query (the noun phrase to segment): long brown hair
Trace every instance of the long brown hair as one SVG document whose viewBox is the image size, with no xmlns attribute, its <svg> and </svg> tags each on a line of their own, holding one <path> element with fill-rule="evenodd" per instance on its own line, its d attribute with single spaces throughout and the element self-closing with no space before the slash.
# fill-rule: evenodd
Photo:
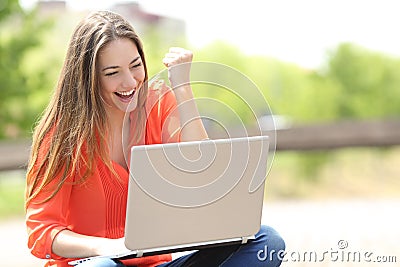
<svg viewBox="0 0 400 267">
<path fill-rule="evenodd" d="M 72 36 L 56 89 L 42 117 L 35 128 L 27 175 L 26 203 L 35 198 L 39 192 L 52 182 L 55 177 L 61 177 L 55 188 L 51 188 L 51 193 L 42 201 L 49 201 L 60 189 L 69 175 L 80 172 L 79 180 L 84 182 L 93 170 L 95 160 L 98 156 L 114 174 L 108 150 L 107 141 L 108 128 L 107 117 L 100 94 L 100 86 L 97 63 L 98 55 L 102 48 L 114 40 L 121 38 L 127 38 L 135 42 L 145 70 L 145 81 L 143 87 L 139 92 L 137 107 L 134 112 L 135 120 L 139 125 L 136 127 L 132 142 L 139 142 L 144 131 L 145 113 L 145 104 L 147 96 L 147 86 L 148 74 L 142 44 L 138 36 L 129 22 L 119 15 L 108 11 L 100 11 L 91 14 L 79 23 Z M 44 147 L 48 147 L 39 156 L 39 150 Z M 84 170 L 83 174 L 78 170 Z"/>
</svg>

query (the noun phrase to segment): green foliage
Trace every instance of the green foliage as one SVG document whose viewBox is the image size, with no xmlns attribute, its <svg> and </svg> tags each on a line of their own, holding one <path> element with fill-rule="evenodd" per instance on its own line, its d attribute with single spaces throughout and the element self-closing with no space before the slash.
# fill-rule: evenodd
<svg viewBox="0 0 400 267">
<path fill-rule="evenodd" d="M 8 217 L 17 216 L 23 216 L 24 212 L 24 207 L 25 177 L 25 171 L 10 171 L 8 172 L 0 172 L 0 220 Z"/>
<path fill-rule="evenodd" d="M 350 44 L 343 44 L 332 54 L 329 63 L 329 69 L 326 78 L 335 81 L 341 93 L 340 97 L 337 104 L 338 108 L 338 117 L 343 118 L 368 118 L 372 117 L 377 118 L 398 116 L 400 112 L 400 60 L 396 59 L 377 53 L 368 51 L 358 46 Z"/>
<path fill-rule="evenodd" d="M 225 43 L 217 42 L 204 48 L 197 53 L 197 59 L 224 63 L 237 69 L 254 81 L 272 108 L 273 113 L 289 116 L 294 122 L 301 123 L 333 121 L 338 119 L 357 118 L 361 119 L 392 117 L 400 115 L 400 60 L 376 52 L 372 52 L 352 44 L 343 44 L 338 46 L 336 50 L 332 52 L 327 63 L 329 69 L 323 70 L 307 70 L 292 64 L 283 63 L 276 60 L 260 56 L 247 56 L 238 49 Z M 213 95 L 219 99 L 225 98 L 214 91 Z"/>
<path fill-rule="evenodd" d="M 153 25 L 148 25 L 140 36 L 143 44 L 146 58 L 146 62 L 148 70 L 149 78 L 151 78 L 158 73 L 166 69 L 162 62 L 163 57 L 168 51 L 170 47 L 186 47 L 187 45 L 184 36 L 179 37 L 176 39 L 167 39 L 164 32 L 162 35 L 159 30 Z"/>
<path fill-rule="evenodd" d="M 315 70 L 307 70 L 292 64 L 283 63 L 273 59 L 260 56 L 247 56 L 238 49 L 225 43 L 217 42 L 204 48 L 197 53 L 197 59 L 224 63 L 237 69 L 254 81 L 266 99 L 272 109 L 272 113 L 287 116 L 295 123 L 300 124 L 324 122 L 346 119 L 358 119 L 396 117 L 400 116 L 400 60 L 376 52 L 372 52 L 352 44 L 341 44 L 330 55 L 327 65 L 327 69 Z M 311 152 L 307 153 L 300 153 L 293 159 L 292 166 L 298 170 L 298 178 L 315 182 L 318 177 L 320 169 L 331 160 L 331 153 L 323 152 Z M 233 99 L 226 96 L 224 90 L 214 90 L 210 88 L 204 94 L 236 107 L 243 121 L 250 124 L 253 119 L 246 116 L 245 112 L 248 111 Z M 214 109 L 209 105 L 203 108 L 217 117 L 228 126 L 232 121 L 223 110 Z"/>
<path fill-rule="evenodd" d="M 252 78 L 260 78 L 264 81 L 268 81 L 269 77 L 264 75 L 261 64 L 270 64 L 263 58 L 253 58 L 245 55 L 236 47 L 220 41 L 218 41 L 197 51 L 195 55 L 195 61 L 210 63 L 210 69 L 207 69 L 206 63 L 204 68 L 200 68 L 204 73 L 200 76 L 205 78 L 204 83 L 193 85 L 195 97 L 207 99 L 204 103 L 200 102 L 199 105 L 200 112 L 220 121 L 225 126 L 235 126 L 242 123 L 249 124 L 254 123 L 257 116 L 259 116 L 270 113 L 269 107 L 266 105 L 268 92 L 264 88 L 259 88 L 260 83 Z M 221 64 L 221 66 L 213 66 L 212 63 Z M 207 84 L 207 82 L 217 83 L 217 85 Z M 250 60 L 254 63 L 258 60 L 257 64 L 250 64 Z M 252 70 L 257 74 L 251 76 L 248 74 L 253 74 Z M 249 70 L 252 66 L 256 66 L 256 68 Z"/>
<path fill-rule="evenodd" d="M 298 177 L 308 181 L 314 181 L 314 182 L 318 180 L 319 170 L 327 163 L 331 160 L 332 156 L 331 154 L 324 151 L 313 151 L 309 152 L 296 153 L 297 159 L 296 163 L 299 165 L 299 175 Z"/>
<path fill-rule="evenodd" d="M 259 94 L 252 90 L 244 91 L 245 98 L 241 95 L 222 87 L 206 84 L 198 84 L 193 86 L 197 98 L 212 99 L 225 105 L 211 105 L 206 101 L 198 105 L 208 116 L 217 116 L 227 126 L 234 126 L 237 122 L 253 123 L 256 115 L 269 113 L 260 98 L 264 97 L 273 113 L 289 117 L 292 122 L 300 124 L 331 121 L 350 118 L 379 118 L 400 116 L 400 60 L 350 44 L 342 44 L 330 53 L 325 69 L 310 70 L 263 56 L 249 56 L 233 45 L 218 41 L 200 49 L 194 49 L 194 61 L 213 62 L 226 65 L 242 75 L 207 72 L 211 80 L 225 80 L 241 90 L 249 84 L 243 83 L 243 78 L 248 78 L 258 89 Z M 69 38 L 79 18 L 72 14 L 61 14 L 53 25 L 40 19 L 34 11 L 23 11 L 16 0 L 5 1 L 6 6 L 0 9 L 0 87 L 0 138 L 29 136 L 32 125 L 48 102 L 50 94 L 56 83 Z M 180 46 L 187 47 L 184 37 L 172 40 L 168 39 L 158 30 L 149 26 L 142 35 L 150 77 L 164 69 L 162 58 L 170 46 Z"/>
<path fill-rule="evenodd" d="M 2 2 L 2 8 L 0 12 L 0 25 L 1 29 L 0 38 L 0 83 L 1 87 L 0 92 L 0 138 L 10 137 L 19 137 L 28 135 L 27 130 L 37 114 L 37 110 L 33 110 L 31 106 L 28 102 L 29 96 L 36 88 L 29 85 L 29 77 L 23 68 L 23 62 L 29 50 L 40 45 L 41 35 L 45 29 L 49 27 L 49 22 L 38 20 L 34 11 L 26 12 L 20 8 L 17 0 Z M 35 73 L 40 77 L 41 73 Z"/>
<path fill-rule="evenodd" d="M 0 23 L 5 19 L 12 14 L 16 12 L 20 12 L 21 10 L 20 6 L 19 5 L 19 1 L 17 0 L 1 0 L 0 3 Z"/>
</svg>

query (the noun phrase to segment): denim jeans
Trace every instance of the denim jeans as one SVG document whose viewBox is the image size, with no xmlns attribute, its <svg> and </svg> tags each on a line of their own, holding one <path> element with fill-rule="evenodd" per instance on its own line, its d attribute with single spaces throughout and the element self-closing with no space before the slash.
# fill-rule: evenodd
<svg viewBox="0 0 400 267">
<path fill-rule="evenodd" d="M 230 245 L 205 249 L 200 250 L 176 259 L 170 262 L 159 265 L 158 267 L 195 267 L 200 266 L 215 267 L 219 266 L 226 267 L 240 267 L 247 266 L 256 267 L 260 266 L 267 267 L 275 267 L 280 266 L 282 260 L 282 256 L 285 249 L 285 242 L 277 232 L 273 228 L 266 226 L 261 226 L 260 231 L 255 235 L 256 239 L 242 245 Z M 94 260 L 88 261 L 78 265 L 80 267 L 122 267 L 126 266 L 120 262 L 105 258 L 102 258 Z"/>
</svg>

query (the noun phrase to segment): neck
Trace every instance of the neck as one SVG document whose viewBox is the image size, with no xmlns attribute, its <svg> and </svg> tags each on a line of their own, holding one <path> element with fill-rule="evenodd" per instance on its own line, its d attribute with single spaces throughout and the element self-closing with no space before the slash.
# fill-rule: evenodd
<svg viewBox="0 0 400 267">
<path fill-rule="evenodd" d="M 118 130 L 122 130 L 122 127 L 128 123 L 129 121 L 129 114 L 124 113 L 126 112 L 117 111 L 115 112 L 108 112 L 107 117 L 108 115 L 108 123 L 112 131 L 114 132 Z"/>
<path fill-rule="evenodd" d="M 126 168 L 128 167 L 126 162 L 127 156 L 126 154 L 128 150 L 123 149 L 127 147 L 129 136 L 129 115 L 122 112 L 115 114 L 108 114 L 108 122 L 110 129 L 110 134 L 108 142 L 109 142 L 110 156 L 111 160 Z"/>
</svg>

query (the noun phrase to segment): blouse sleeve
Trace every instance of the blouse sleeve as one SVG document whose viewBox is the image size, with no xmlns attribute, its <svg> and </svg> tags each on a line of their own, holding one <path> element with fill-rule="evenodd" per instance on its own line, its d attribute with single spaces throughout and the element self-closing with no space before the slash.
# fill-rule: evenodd
<svg viewBox="0 0 400 267">
<path fill-rule="evenodd" d="M 61 173 L 42 189 L 37 196 L 27 203 L 26 214 L 26 222 L 28 237 L 28 246 L 34 256 L 46 259 L 63 259 L 52 252 L 52 244 L 55 237 L 60 231 L 68 228 L 66 220 L 68 211 L 69 201 L 72 189 L 72 178 L 69 176 L 57 194 L 47 202 L 41 202 L 45 199 L 53 192 L 60 179 L 62 174 Z M 34 175 L 37 170 L 38 162 L 42 161 L 46 145 L 40 148 L 38 160 L 36 161 L 35 166 L 27 176 Z"/>
<path fill-rule="evenodd" d="M 175 96 L 172 90 L 164 84 L 156 89 L 150 89 L 148 101 L 148 113 L 149 111 L 148 119 L 149 125 L 148 123 L 150 133 L 147 135 L 153 136 L 157 135 L 160 139 L 160 142 L 163 143 L 180 142 L 180 122 L 179 113 Z"/>
</svg>

